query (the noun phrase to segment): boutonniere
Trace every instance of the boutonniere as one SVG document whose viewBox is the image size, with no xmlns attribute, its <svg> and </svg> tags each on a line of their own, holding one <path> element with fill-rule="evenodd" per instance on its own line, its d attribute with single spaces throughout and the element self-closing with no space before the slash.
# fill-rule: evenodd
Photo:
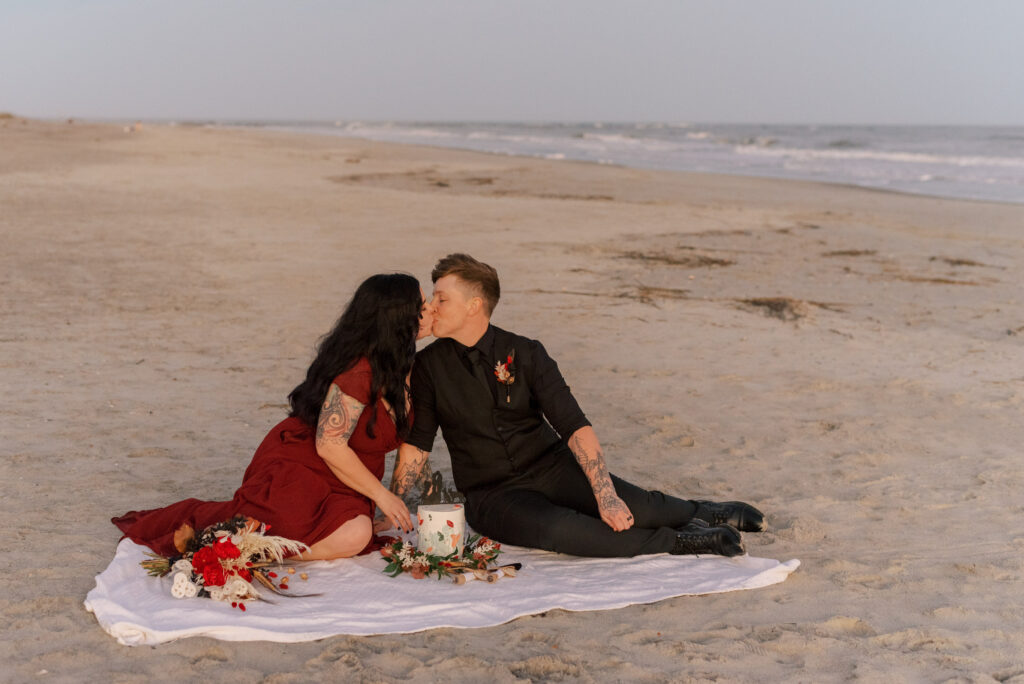
<svg viewBox="0 0 1024 684">
<path fill-rule="evenodd" d="M 514 364 L 515 351 L 513 348 L 507 356 L 506 362 L 497 362 L 494 369 L 494 373 L 498 381 L 506 386 L 506 402 L 510 404 L 510 388 L 515 380 L 515 371 Z"/>
</svg>

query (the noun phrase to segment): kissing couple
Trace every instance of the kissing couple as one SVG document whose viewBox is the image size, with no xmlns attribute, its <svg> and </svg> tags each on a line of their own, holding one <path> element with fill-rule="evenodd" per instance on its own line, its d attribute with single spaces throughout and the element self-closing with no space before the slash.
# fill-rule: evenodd
<svg viewBox="0 0 1024 684">
<path fill-rule="evenodd" d="M 428 302 L 416 279 L 406 274 L 373 275 L 359 286 L 333 329 L 323 337 L 304 380 L 289 394 L 290 416 L 272 428 L 259 447 L 231 501 L 184 500 L 163 508 L 131 512 L 111 520 L 126 536 L 166 557 L 181 552 L 183 529 L 198 530 L 241 514 L 271 525 L 275 534 L 304 543 L 310 548 L 298 558 L 309 560 L 348 557 L 378 549 L 384 542 L 374 534 L 386 526 L 412 530 L 412 517 L 402 497 L 430 480 L 429 455 L 439 427 L 449 452 L 455 486 L 464 495 L 467 522 L 477 532 L 502 543 L 591 557 L 628 557 L 654 553 L 739 555 L 745 552 L 740 533 L 764 531 L 764 514 L 747 503 L 684 499 L 634 485 L 610 473 L 597 435 L 542 343 L 497 327 L 489 322 L 501 296 L 497 270 L 465 254 L 451 254 L 439 260 L 432 272 L 433 294 Z M 390 489 L 384 486 L 385 455 L 398 448 Z M 432 334 L 437 339 L 417 353 L 416 341 Z"/>
</svg>

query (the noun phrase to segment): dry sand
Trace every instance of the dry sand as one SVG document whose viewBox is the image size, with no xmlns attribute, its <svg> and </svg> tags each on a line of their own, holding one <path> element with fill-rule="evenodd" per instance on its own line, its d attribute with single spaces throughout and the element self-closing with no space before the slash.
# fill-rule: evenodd
<svg viewBox="0 0 1024 684">
<path fill-rule="evenodd" d="M 819 184 L 655 172 L 260 131 L 42 123 L 0 119 L 0 334 L 3 512 L 1 680 L 146 682 L 193 679 L 246 682 L 367 681 L 1024 681 L 1022 465 L 1024 377 L 1024 206 L 940 200 Z M 494 322 L 545 341 L 599 432 L 613 471 L 631 480 L 685 496 L 749 500 L 768 512 L 770 531 L 745 537 L 751 554 L 804 563 L 785 583 L 760 590 L 691 598 L 597 613 L 550 612 L 491 628 L 368 638 L 342 637 L 295 645 L 190 639 L 153 648 L 120 647 L 81 605 L 119 539 L 110 516 L 191 496 L 226 499 L 311 358 L 312 345 L 333 321 L 357 282 L 374 271 L 407 270 L 426 283 L 435 258 L 458 249 L 497 266 L 505 289 Z"/>
</svg>

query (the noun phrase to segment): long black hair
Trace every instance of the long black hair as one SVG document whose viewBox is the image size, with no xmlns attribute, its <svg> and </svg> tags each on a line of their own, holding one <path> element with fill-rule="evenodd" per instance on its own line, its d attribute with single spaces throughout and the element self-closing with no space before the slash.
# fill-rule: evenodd
<svg viewBox="0 0 1024 684">
<path fill-rule="evenodd" d="M 413 363 L 422 300 L 418 281 L 410 275 L 397 273 L 373 275 L 360 285 L 332 330 L 320 340 L 315 358 L 307 372 L 305 380 L 289 394 L 290 416 L 298 417 L 310 426 L 316 426 L 321 408 L 331 383 L 336 376 L 351 368 L 363 357 L 368 358 L 371 369 L 370 409 L 374 407 L 377 399 L 384 398 L 392 408 L 399 437 L 404 438 L 410 428 L 406 404 L 406 379 Z M 367 436 L 373 438 L 377 412 L 373 409 L 366 427 Z"/>
</svg>

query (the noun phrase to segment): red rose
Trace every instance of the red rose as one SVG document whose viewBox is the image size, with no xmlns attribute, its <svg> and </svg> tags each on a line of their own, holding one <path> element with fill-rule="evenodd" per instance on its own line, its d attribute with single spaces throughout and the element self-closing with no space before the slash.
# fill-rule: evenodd
<svg viewBox="0 0 1024 684">
<path fill-rule="evenodd" d="M 227 559 L 232 559 L 237 558 L 241 555 L 239 550 L 228 537 L 223 537 L 218 542 L 213 545 L 214 552 L 218 558 Z"/>
<path fill-rule="evenodd" d="M 239 576 L 248 582 L 252 583 L 252 574 L 249 570 L 239 569 L 238 572 Z"/>
<path fill-rule="evenodd" d="M 219 566 L 219 561 L 216 554 L 212 548 L 205 546 L 194 554 L 191 562 L 195 572 L 202 573 L 205 567 L 212 564 Z"/>
<path fill-rule="evenodd" d="M 219 561 L 204 566 L 202 573 L 204 580 L 205 587 L 218 586 L 223 586 L 225 583 L 225 575 Z"/>
</svg>

